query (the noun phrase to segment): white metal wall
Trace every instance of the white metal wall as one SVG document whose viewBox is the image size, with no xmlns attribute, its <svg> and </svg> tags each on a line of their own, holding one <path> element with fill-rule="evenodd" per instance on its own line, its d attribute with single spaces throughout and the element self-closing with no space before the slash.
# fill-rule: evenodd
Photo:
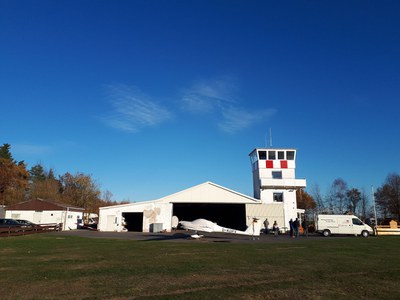
<svg viewBox="0 0 400 300">
<path fill-rule="evenodd" d="M 68 211 L 62 211 L 58 210 L 54 211 L 32 211 L 28 210 L 24 211 L 18 211 L 6 210 L 6 218 L 21 219 L 30 221 L 34 223 L 40 224 L 59 223 L 63 223 L 63 229 L 67 230 L 70 229 L 77 229 L 77 219 L 82 219 L 82 212 Z"/>
<path fill-rule="evenodd" d="M 279 203 L 275 203 L 263 204 L 247 204 L 246 207 L 247 225 L 249 225 L 249 221 L 251 222 L 253 217 L 258 218 L 262 223 L 266 219 L 268 219 L 269 227 L 272 227 L 274 221 L 276 221 L 280 230 L 284 229 L 285 225 L 284 212 L 284 207 L 283 203 Z"/>
<path fill-rule="evenodd" d="M 150 232 L 150 224 L 159 223 L 163 224 L 163 229 L 171 232 L 172 207 L 172 203 L 154 202 L 144 202 L 142 203 L 137 203 L 122 205 L 100 208 L 98 228 L 101 231 L 115 231 L 119 232 L 123 230 L 122 217 L 122 213 L 131 213 L 136 212 L 143 213 L 143 232 Z"/>
</svg>

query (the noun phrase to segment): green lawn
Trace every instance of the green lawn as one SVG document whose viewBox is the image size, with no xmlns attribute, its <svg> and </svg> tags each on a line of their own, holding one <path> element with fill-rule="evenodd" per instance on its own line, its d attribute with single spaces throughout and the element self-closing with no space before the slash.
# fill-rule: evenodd
<svg viewBox="0 0 400 300">
<path fill-rule="evenodd" d="M 360 299 L 400 299 L 400 237 L 340 238 L 287 240 L 276 243 L 233 243 L 150 241 L 95 239 L 39 234 L 0 239 L 0 299 L 7 299 L 210 299 Z"/>
</svg>

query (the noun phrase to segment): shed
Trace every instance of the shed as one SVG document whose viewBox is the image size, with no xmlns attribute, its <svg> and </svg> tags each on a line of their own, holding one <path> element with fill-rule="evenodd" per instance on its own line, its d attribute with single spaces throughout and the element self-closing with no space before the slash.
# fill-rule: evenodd
<svg viewBox="0 0 400 300">
<path fill-rule="evenodd" d="M 63 223 L 63 230 L 68 229 L 77 229 L 78 224 L 77 220 L 82 219 L 84 210 L 83 208 L 75 207 L 69 205 L 48 200 L 44 200 L 39 198 L 34 199 L 7 206 L 6 209 L 6 218 L 19 219 L 27 220 L 37 224 Z"/>
</svg>

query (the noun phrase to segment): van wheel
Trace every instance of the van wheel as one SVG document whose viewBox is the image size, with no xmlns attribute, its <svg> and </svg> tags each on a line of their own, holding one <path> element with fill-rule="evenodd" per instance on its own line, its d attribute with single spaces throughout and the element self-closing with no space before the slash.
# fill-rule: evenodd
<svg viewBox="0 0 400 300">
<path fill-rule="evenodd" d="M 325 237 L 329 237 L 331 233 L 330 231 L 326 229 L 326 230 L 323 231 L 323 236 Z"/>
<path fill-rule="evenodd" d="M 369 232 L 365 230 L 364 231 L 363 230 L 361 234 L 362 236 L 363 237 L 368 237 L 369 236 Z"/>
</svg>

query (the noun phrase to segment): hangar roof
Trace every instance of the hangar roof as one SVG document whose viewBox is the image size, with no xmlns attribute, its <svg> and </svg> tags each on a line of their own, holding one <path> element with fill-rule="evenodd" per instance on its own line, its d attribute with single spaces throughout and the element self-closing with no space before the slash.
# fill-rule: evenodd
<svg viewBox="0 0 400 300">
<path fill-rule="evenodd" d="M 72 207 L 69 205 L 61 203 L 57 203 L 53 201 L 45 200 L 38 198 L 31 200 L 14 204 L 7 207 L 6 206 L 6 210 L 11 211 L 11 210 L 16 211 L 50 211 L 48 210 L 55 211 L 62 210 L 62 211 L 66 210 L 73 211 L 84 211 L 84 209 L 82 208 L 76 207 Z"/>
<path fill-rule="evenodd" d="M 208 181 L 203 183 L 181 191 L 161 198 L 156 200 L 139 202 L 119 205 L 114 206 L 102 207 L 100 209 L 114 208 L 119 207 L 124 207 L 134 205 L 139 205 L 153 203 L 217 203 L 252 204 L 256 203 L 260 203 L 260 200 L 254 198 L 240 193 L 216 184 Z"/>
<path fill-rule="evenodd" d="M 170 203 L 236 203 L 240 204 L 253 203 L 259 203 L 260 201 L 254 198 L 229 189 L 208 181 L 206 182 L 184 190 L 167 196 L 159 199 L 159 201 Z"/>
</svg>

